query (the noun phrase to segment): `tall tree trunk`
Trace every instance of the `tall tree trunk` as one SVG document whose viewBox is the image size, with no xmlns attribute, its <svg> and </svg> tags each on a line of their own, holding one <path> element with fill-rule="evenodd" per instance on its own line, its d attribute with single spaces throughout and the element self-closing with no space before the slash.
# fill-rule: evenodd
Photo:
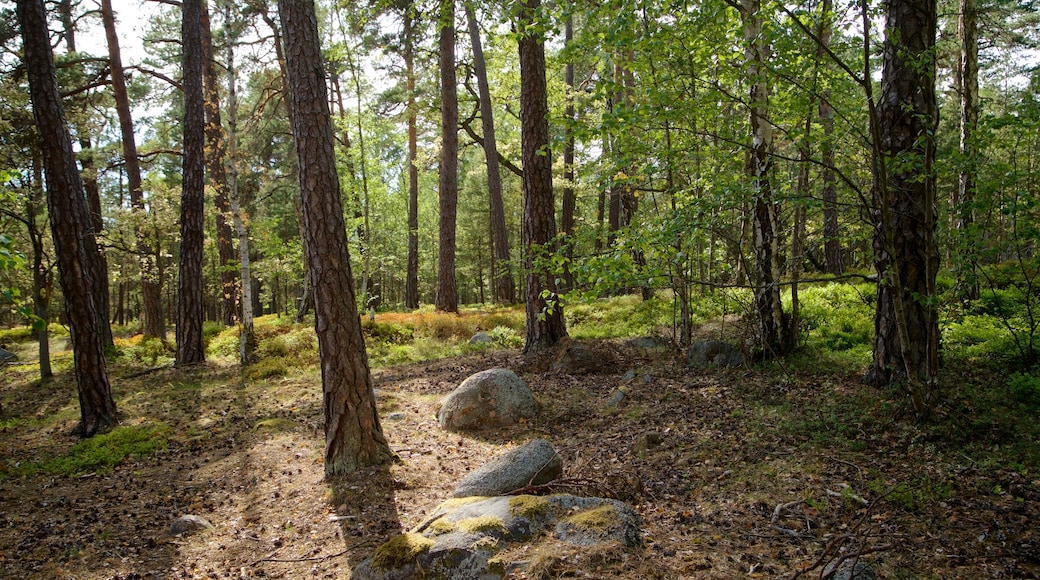
<svg viewBox="0 0 1040 580">
<path fill-rule="evenodd" d="M 229 328 L 234 325 L 238 311 L 238 288 L 236 276 L 232 265 L 235 260 L 232 225 L 229 220 L 231 210 L 228 194 L 228 186 L 225 164 L 228 160 L 227 145 L 221 119 L 218 80 L 212 43 L 212 34 L 208 5 L 204 4 L 201 11 L 202 18 L 201 25 L 203 56 L 203 76 L 205 100 L 207 153 L 206 158 L 206 171 L 214 196 L 218 256 L 220 267 L 221 291 L 221 312 L 224 325 Z"/>
<path fill-rule="evenodd" d="M 956 217 L 956 230 L 960 241 L 958 250 L 961 255 L 958 259 L 961 281 L 964 287 L 963 292 L 966 298 L 973 300 L 979 298 L 979 287 L 977 271 L 978 254 L 976 240 L 971 232 L 974 220 L 977 161 L 975 134 L 978 125 L 979 107 L 978 64 L 978 36 L 977 25 L 978 13 L 977 0 L 960 0 L 959 33 L 960 39 L 959 72 L 960 120 L 960 132 L 959 151 L 962 158 L 957 193 L 953 207 Z"/>
<path fill-rule="evenodd" d="M 473 68 L 477 79 L 486 162 L 490 209 L 491 236 L 493 241 L 492 272 L 495 288 L 495 301 L 506 304 L 512 304 L 515 300 L 515 283 L 513 279 L 510 264 L 510 252 L 502 192 L 502 183 L 491 97 L 487 74 L 485 59 L 481 42 L 478 23 L 471 3 L 467 1 L 466 6 L 467 19 L 473 54 Z"/>
<path fill-rule="evenodd" d="M 752 224 L 754 235 L 755 268 L 754 272 L 755 308 L 758 320 L 759 345 L 766 357 L 782 356 L 787 350 L 780 289 L 780 250 L 778 226 L 778 205 L 773 198 L 770 179 L 772 167 L 772 127 L 769 120 L 768 99 L 770 90 L 766 67 L 769 57 L 769 47 L 763 36 L 763 23 L 760 0 L 741 0 L 741 15 L 744 25 L 746 68 L 751 84 L 749 99 L 752 143 L 748 171 L 754 198 Z"/>
<path fill-rule="evenodd" d="M 177 365 L 197 364 L 205 360 L 202 329 L 204 315 L 203 270 L 204 247 L 205 165 L 205 120 L 203 86 L 203 52 L 200 28 L 201 22 L 202 0 L 183 0 L 182 5 L 183 80 L 184 103 L 183 138 L 184 157 L 183 161 L 180 224 L 180 252 L 177 303 L 176 348 L 175 361 Z"/>
<path fill-rule="evenodd" d="M 841 275 L 844 271 L 838 214 L 837 191 L 834 164 L 835 158 L 834 113 L 830 100 L 830 90 L 825 88 L 819 92 L 818 118 L 823 131 L 823 138 L 821 144 L 821 173 L 824 226 L 823 225 L 825 264 L 827 272 L 834 275 Z M 817 35 L 819 40 L 816 52 L 817 62 L 822 66 L 827 60 L 826 51 L 830 45 L 834 20 L 832 0 L 823 0 Z"/>
<path fill-rule="evenodd" d="M 563 250 L 568 260 L 564 268 L 563 279 L 566 291 L 574 288 L 575 282 L 569 264 L 574 259 L 575 231 L 575 215 L 577 202 L 575 184 L 575 126 L 577 122 L 574 100 L 575 66 L 572 58 L 565 64 L 566 104 L 565 112 L 566 124 L 565 128 L 564 165 L 561 216 L 561 232 L 566 236 Z M 573 17 L 568 14 L 565 23 L 565 48 L 573 42 Z"/>
<path fill-rule="evenodd" d="M 39 152 L 34 152 L 33 167 L 33 182 L 30 196 L 26 203 L 26 224 L 33 251 L 32 258 L 33 266 L 32 270 L 33 282 L 32 298 L 34 314 L 38 320 L 34 321 L 39 353 L 39 366 L 41 379 L 46 379 L 53 376 L 50 357 L 48 323 L 51 292 L 53 281 L 50 267 L 45 266 L 44 234 L 37 221 L 37 216 L 41 214 L 45 203 L 43 162 Z"/>
<path fill-rule="evenodd" d="M 78 157 L 82 170 L 81 175 L 91 217 L 92 230 L 96 239 L 100 237 L 104 227 L 99 188 L 92 144 L 88 131 L 84 124 L 78 122 L 75 128 L 80 148 Z M 113 346 L 113 339 L 108 317 L 110 310 L 110 294 L 107 257 L 104 248 L 98 243 L 98 259 L 93 262 L 95 290 L 99 316 L 104 319 L 98 322 L 102 332 L 102 341 L 105 348 Z M 71 0 L 61 0 L 57 5 L 65 36 L 66 47 L 69 53 L 77 53 L 75 30 L 75 23 L 72 12 L 73 8 Z"/>
<path fill-rule="evenodd" d="M 567 335 L 563 313 L 563 305 L 559 302 L 554 276 L 538 263 L 547 253 L 552 251 L 551 244 L 555 236 L 555 212 L 552 184 L 551 154 L 549 154 L 549 135 L 544 40 L 536 25 L 542 18 L 540 11 L 540 0 L 524 0 L 520 13 L 518 30 L 526 31 L 519 37 L 519 54 L 521 78 L 520 106 L 523 174 L 525 268 L 527 272 L 526 293 L 526 337 L 524 353 L 532 353 L 551 348 Z"/>
<path fill-rule="evenodd" d="M 439 47 L 440 90 L 441 96 L 441 131 L 442 137 L 438 187 L 439 199 L 439 227 L 438 278 L 435 302 L 437 311 L 458 312 L 458 301 L 456 281 L 456 224 L 458 188 L 458 107 L 455 65 L 455 43 L 454 0 L 442 0 L 438 25 L 440 30 Z"/>
<path fill-rule="evenodd" d="M 377 413 L 362 330 L 358 316 L 335 159 L 334 141 L 313 0 L 280 0 L 279 10 L 284 36 L 288 81 L 293 88 L 290 104 L 293 110 L 293 131 L 297 152 L 304 222 L 304 234 L 308 239 L 310 272 L 315 294 L 315 327 L 319 343 L 325 411 L 325 473 L 330 476 L 352 472 L 364 466 L 389 462 L 394 456 L 382 431 Z"/>
<path fill-rule="evenodd" d="M 405 298 L 406 308 L 416 309 L 419 305 L 418 272 L 419 268 L 418 217 L 418 178 L 417 155 L 417 123 L 416 80 L 414 64 L 415 52 L 414 46 L 416 27 L 412 14 L 413 9 L 410 4 L 405 7 L 404 22 L 404 56 L 406 72 L 408 119 L 408 179 L 409 183 L 408 204 L 408 247 Z"/>
<path fill-rule="evenodd" d="M 935 179 L 933 166 L 935 151 L 934 131 L 937 121 L 934 53 L 937 15 L 936 0 L 888 0 L 887 7 L 881 92 L 874 125 L 877 170 L 874 183 L 875 219 L 875 262 L 881 281 L 878 285 L 875 318 L 875 339 L 872 362 L 865 376 L 865 382 L 878 386 L 908 384 L 916 412 L 926 414 L 934 402 L 931 390 L 938 368 L 938 329 L 935 305 L 935 281 L 939 260 L 935 236 Z"/>
<path fill-rule="evenodd" d="M 238 242 L 238 258 L 240 269 L 240 280 L 246 281 L 251 280 L 250 244 L 247 231 L 243 221 L 238 184 L 237 143 L 237 114 L 238 110 L 237 95 L 237 70 L 235 62 L 235 47 L 237 39 L 227 34 L 226 56 L 228 73 L 228 194 L 232 220 Z M 254 318 L 252 284 L 247 283 L 241 285 L 241 325 L 239 335 L 239 354 L 240 364 L 247 365 L 256 362 L 256 339 L 254 329 Z M 229 23 L 233 16 L 231 3 L 225 4 L 225 18 Z"/>
<path fill-rule="evenodd" d="M 111 0 L 101 0 L 101 9 L 108 47 L 113 96 L 119 120 L 128 190 L 134 213 L 145 214 L 141 173 L 137 151 L 130 105 L 122 63 L 120 49 Z M 163 310 L 161 288 L 161 268 L 158 252 L 149 246 L 143 225 L 138 225 L 135 233 L 141 270 L 142 300 L 142 330 L 145 337 L 155 337 L 165 341 L 165 322 Z"/>
<path fill-rule="evenodd" d="M 81 415 L 81 422 L 76 430 L 85 438 L 114 426 L 117 420 L 115 403 L 112 397 L 95 303 L 89 262 L 97 253 L 81 179 L 75 160 L 56 80 L 45 7 L 42 0 L 18 0 L 16 7 L 23 40 L 23 55 L 47 181 L 51 226 L 72 341 Z"/>
</svg>

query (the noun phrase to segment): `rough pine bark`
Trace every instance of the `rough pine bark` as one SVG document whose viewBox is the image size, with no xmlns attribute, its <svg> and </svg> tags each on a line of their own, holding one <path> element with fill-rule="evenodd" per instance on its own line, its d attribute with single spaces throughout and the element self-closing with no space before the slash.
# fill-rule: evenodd
<svg viewBox="0 0 1040 580">
<path fill-rule="evenodd" d="M 50 220 L 72 343 L 81 415 L 81 420 L 77 430 L 83 437 L 89 437 L 114 425 L 117 421 L 116 408 L 108 378 L 89 265 L 91 254 L 97 252 L 95 240 L 90 234 L 91 227 L 81 179 L 75 160 L 55 75 L 45 8 L 42 0 L 17 0 L 16 9 L 23 40 L 23 55 L 40 142 L 47 183 Z"/>
<path fill-rule="evenodd" d="M 818 116 L 823 132 L 823 139 L 821 143 L 821 196 L 823 201 L 825 266 L 828 273 L 835 275 L 842 275 L 844 269 L 840 236 L 841 235 L 838 216 L 837 191 L 834 166 L 835 156 L 834 127 L 834 112 L 830 100 L 831 96 L 829 88 L 824 88 L 819 94 Z M 817 59 L 821 64 L 827 62 L 826 50 L 829 46 L 833 27 L 832 0 L 824 0 L 822 4 L 820 24 L 818 30 L 819 43 L 816 51 Z"/>
<path fill-rule="evenodd" d="M 212 42 L 212 33 L 208 5 L 204 4 L 201 10 L 201 27 L 203 54 L 203 71 L 205 119 L 206 125 L 206 172 L 209 184 L 213 188 L 216 226 L 218 257 L 220 265 L 221 289 L 221 317 L 226 328 L 235 325 L 238 310 L 238 286 L 233 264 L 235 260 L 234 235 L 229 218 L 231 210 L 228 194 L 228 184 L 225 164 L 228 158 L 227 144 L 221 118 L 218 76 Z"/>
<path fill-rule="evenodd" d="M 180 220 L 180 251 L 178 285 L 175 365 L 197 364 L 205 360 L 202 330 L 204 314 L 203 271 L 204 245 L 205 167 L 205 124 L 203 78 L 203 52 L 201 26 L 202 0 L 183 0 L 182 5 L 183 84 L 184 97 L 182 190 Z"/>
<path fill-rule="evenodd" d="M 121 53 L 111 0 L 101 0 L 101 12 L 105 31 L 110 64 L 111 85 L 119 122 L 127 184 L 133 211 L 142 217 L 145 211 L 141 173 L 126 82 L 121 59 Z M 161 291 L 161 269 L 157 252 L 148 245 L 142 220 L 135 224 L 135 235 L 141 272 L 142 300 L 141 310 L 142 330 L 145 337 L 154 337 L 165 341 L 165 322 Z"/>
<path fill-rule="evenodd" d="M 416 27 L 412 14 L 412 8 L 409 4 L 404 10 L 404 54 L 408 100 L 408 168 L 409 190 L 408 213 L 408 245 L 405 298 L 406 308 L 415 309 L 419 307 L 418 272 L 419 268 L 418 241 L 418 178 L 417 155 L 417 126 L 416 79 L 414 67 L 415 52 L 414 41 Z"/>
<path fill-rule="evenodd" d="M 567 335 L 563 313 L 563 305 L 558 301 L 556 284 L 553 275 L 537 262 L 552 250 L 551 243 L 555 236 L 555 211 L 552 184 L 551 154 L 549 150 L 549 132 L 544 43 L 543 36 L 534 30 L 540 7 L 540 0 L 525 0 L 520 12 L 519 29 L 527 31 L 519 38 L 519 55 L 521 74 L 521 92 L 520 99 L 524 208 L 523 233 L 526 250 L 525 267 L 527 272 L 526 289 L 526 337 L 524 353 L 532 353 L 551 348 Z M 545 290 L 548 294 L 548 299 L 542 295 Z"/>
<path fill-rule="evenodd" d="M 473 69 L 477 80 L 487 171 L 492 240 L 494 253 L 492 264 L 496 301 L 505 304 L 513 304 L 516 291 L 510 265 L 510 252 L 502 192 L 502 182 L 492 104 L 485 59 L 480 37 L 478 23 L 472 6 L 467 2 L 466 11 L 473 55 Z"/>
<path fill-rule="evenodd" d="M 959 277 L 966 299 L 976 299 L 980 296 L 977 269 L 977 246 L 971 232 L 975 214 L 974 208 L 976 189 L 976 166 L 978 162 L 974 137 L 978 126 L 979 107 L 978 56 L 979 51 L 978 30 L 978 9 L 977 0 L 960 0 L 959 34 L 960 38 L 959 70 L 957 75 L 960 97 L 960 132 L 959 151 L 962 158 L 962 168 L 959 174 L 959 181 L 953 208 L 956 215 L 955 227 L 959 237 Z"/>
<path fill-rule="evenodd" d="M 574 254 L 575 215 L 577 202 L 575 184 L 575 154 L 576 142 L 574 133 L 577 120 L 574 101 L 575 66 L 573 61 L 569 60 L 565 66 L 565 82 L 567 93 L 566 97 L 565 118 L 567 122 L 565 127 L 564 164 L 562 200 L 561 211 L 561 233 L 569 237 L 565 241 L 564 251 L 568 260 L 573 260 Z M 565 47 L 573 41 L 573 19 L 569 14 L 565 22 Z M 569 262 L 565 266 L 563 278 L 567 289 L 574 288 L 574 278 Z"/>
<path fill-rule="evenodd" d="M 881 91 L 877 112 L 880 160 L 884 165 L 874 183 L 875 211 L 875 262 L 881 281 L 878 285 L 875 318 L 875 339 L 872 362 L 864 377 L 867 383 L 877 386 L 895 385 L 909 379 L 912 385 L 930 385 L 938 371 L 938 330 L 935 306 L 935 281 L 939 260 L 935 237 L 935 201 L 933 164 L 935 153 L 934 129 L 937 123 L 934 52 L 937 17 L 936 0 L 888 0 Z M 918 412 L 925 412 L 928 405 L 924 392 L 911 390 Z"/>
<path fill-rule="evenodd" d="M 455 66 L 454 0 L 441 0 L 439 50 L 440 91 L 441 95 L 441 133 L 442 137 L 438 187 L 439 199 L 439 223 L 438 278 L 435 303 L 437 311 L 458 312 L 458 301 L 456 279 L 456 246 L 458 183 L 458 105 Z"/>
<path fill-rule="evenodd" d="M 335 164 L 334 137 L 313 0 L 281 0 L 278 4 L 283 33 L 286 63 L 291 87 L 290 104 L 293 110 L 293 132 L 296 144 L 305 234 L 308 245 L 310 271 L 315 297 L 315 327 L 318 338 L 322 375 L 326 436 L 325 475 L 346 474 L 367 465 L 387 463 L 394 458 L 379 423 L 351 272 L 339 184 Z"/>
</svg>

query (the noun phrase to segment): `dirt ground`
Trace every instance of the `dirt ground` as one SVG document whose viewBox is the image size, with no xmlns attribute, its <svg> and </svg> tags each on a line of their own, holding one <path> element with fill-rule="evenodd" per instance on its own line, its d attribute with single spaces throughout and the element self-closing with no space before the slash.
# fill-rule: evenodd
<svg viewBox="0 0 1040 580">
<path fill-rule="evenodd" d="M 643 518 L 644 546 L 638 549 L 512 551 L 531 568 L 513 577 L 655 578 L 820 578 L 833 563 L 862 557 L 883 578 L 1040 578 L 1040 476 L 989 464 L 948 447 L 906 418 L 901 405 L 859 385 L 858 376 L 819 369 L 804 374 L 773 369 L 687 370 L 670 356 L 649 357 L 627 352 L 616 374 L 579 375 L 553 374 L 507 351 L 391 368 L 374 373 L 384 431 L 402 463 L 328 481 L 323 478 L 320 380 L 316 372 L 246 383 L 237 367 L 213 363 L 186 370 L 166 368 L 113 379 L 115 395 L 127 423 L 163 422 L 171 427 L 167 450 L 121 464 L 109 473 L 87 473 L 72 477 L 9 475 L 18 465 L 65 451 L 77 441 L 69 434 L 77 419 L 74 389 L 67 372 L 43 386 L 28 382 L 29 366 L 0 369 L 1 419 L 23 418 L 0 429 L 0 577 L 94 579 L 166 578 L 343 578 L 382 541 L 421 522 L 426 513 L 449 496 L 460 477 L 506 449 L 536 437 L 548 438 L 564 458 L 566 492 L 616 496 L 632 504 Z M 536 420 L 501 431 L 464 435 L 441 432 L 434 417 L 438 401 L 473 372 L 495 367 L 513 368 L 532 388 L 542 407 Z M 203 516 L 214 528 L 178 538 L 166 533 L 172 519 L 184 514 Z M 624 400 L 615 409 L 606 404 L 629 368 L 638 371 Z M 856 401 L 859 414 L 832 415 L 844 400 Z"/>
</svg>

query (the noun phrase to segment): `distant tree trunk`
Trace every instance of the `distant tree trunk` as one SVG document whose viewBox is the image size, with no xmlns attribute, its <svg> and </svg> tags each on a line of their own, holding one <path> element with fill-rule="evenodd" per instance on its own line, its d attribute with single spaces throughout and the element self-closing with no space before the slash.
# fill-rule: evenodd
<svg viewBox="0 0 1040 580">
<path fill-rule="evenodd" d="M 240 269 L 240 280 L 251 280 L 250 242 L 242 217 L 238 185 L 237 144 L 237 73 L 235 61 L 235 39 L 229 34 L 227 38 L 228 98 L 228 192 L 232 221 L 238 239 L 238 258 Z M 239 354 L 240 364 L 244 366 L 256 362 L 256 339 L 254 331 L 254 318 L 252 284 L 242 284 L 241 289 L 242 294 L 241 309 L 241 326 L 239 334 Z M 226 20 L 230 21 L 232 14 L 232 7 L 230 3 L 225 5 Z"/>
<path fill-rule="evenodd" d="M 935 141 L 933 137 L 937 119 L 934 53 L 937 16 L 936 0 L 888 0 L 887 7 L 881 90 L 875 126 L 877 161 L 881 166 L 875 177 L 875 262 L 881 281 L 878 285 L 875 318 L 875 339 L 872 362 L 864 378 L 869 385 L 886 386 L 908 383 L 915 411 L 926 414 L 933 403 L 931 389 L 938 370 L 938 333 L 935 284 L 939 258 L 935 238 L 935 177 L 934 172 Z"/>
<path fill-rule="evenodd" d="M 957 192 L 954 201 L 954 210 L 956 217 L 955 227 L 960 239 L 957 250 L 962 256 L 958 258 L 959 277 L 965 298 L 972 300 L 979 299 L 979 287 L 977 271 L 977 243 L 971 232 L 975 213 L 974 209 L 976 185 L 977 159 L 975 141 L 975 133 L 978 125 L 979 107 L 978 62 L 978 33 L 977 29 L 978 9 L 976 0 L 960 0 L 959 33 L 961 43 L 958 63 L 959 70 L 956 76 L 959 82 L 960 110 L 960 134 L 959 151 L 962 158 Z"/>
<path fill-rule="evenodd" d="M 753 220 L 755 263 L 754 279 L 755 295 L 755 308 L 758 320 L 758 338 L 764 355 L 768 357 L 782 356 L 787 350 L 780 289 L 780 255 L 778 225 L 778 205 L 773 199 L 770 178 L 772 167 L 772 127 L 769 120 L 768 101 L 770 87 L 766 78 L 769 47 L 762 34 L 763 23 L 760 0 L 741 0 L 741 14 L 744 28 L 747 77 L 751 79 L 750 99 L 750 120 L 752 143 L 748 170 L 754 197 Z"/>
<path fill-rule="evenodd" d="M 50 320 L 49 309 L 53 278 L 50 267 L 45 266 L 44 232 L 37 223 L 37 216 L 42 213 L 45 202 L 43 171 L 43 162 L 38 152 L 34 152 L 33 166 L 34 178 L 30 197 L 26 203 L 26 224 L 33 252 L 32 257 L 33 292 L 32 297 L 34 314 L 39 320 L 36 330 L 39 354 L 38 358 L 41 379 L 46 379 L 53 376 L 50 357 L 48 324 Z"/>
<path fill-rule="evenodd" d="M 47 181 L 51 225 L 73 348 L 81 416 L 77 431 L 86 438 L 113 426 L 118 420 L 109 382 L 95 303 L 89 263 L 97 251 L 91 228 L 82 182 L 75 160 L 56 80 L 45 7 L 42 0 L 18 0 L 16 7 L 23 40 L 23 54 Z"/>
<path fill-rule="evenodd" d="M 183 86 L 184 97 L 182 190 L 180 221 L 180 252 L 177 303 L 176 344 L 175 364 L 180 365 L 197 364 L 205 360 L 202 329 L 204 315 L 203 270 L 204 247 L 205 165 L 205 120 L 203 87 L 202 40 L 200 31 L 202 0 L 183 0 L 182 5 Z"/>
<path fill-rule="evenodd" d="M 235 257 L 232 226 L 228 218 L 231 212 L 225 164 L 228 160 L 227 145 L 221 119 L 218 80 L 212 43 L 212 35 L 208 5 L 203 5 L 201 12 L 202 18 L 201 25 L 203 56 L 203 76 L 205 99 L 207 153 L 206 158 L 206 171 L 209 182 L 214 192 L 214 199 L 218 254 L 220 266 L 221 290 L 221 312 L 224 325 L 229 328 L 235 324 L 238 308 L 238 292 L 236 276 L 232 267 Z"/>
<path fill-rule="evenodd" d="M 416 82 L 414 63 L 415 54 L 414 41 L 416 25 L 412 17 L 412 9 L 409 3 L 404 12 L 404 56 L 406 71 L 408 119 L 408 175 L 409 179 L 408 224 L 408 248 L 406 278 L 405 301 L 406 308 L 415 309 L 419 307 L 418 272 L 419 268 L 418 217 L 418 178 L 417 155 L 417 121 Z"/>
<path fill-rule="evenodd" d="M 442 145 L 439 168 L 439 228 L 438 279 L 435 303 L 437 311 L 458 312 L 458 300 L 455 274 L 458 183 L 458 108 L 455 66 L 455 45 L 454 0 L 442 0 L 438 25 L 440 29 L 439 55 L 441 105 L 441 123 Z"/>
<path fill-rule="evenodd" d="M 563 249 L 568 260 L 564 268 L 563 280 L 567 291 L 574 288 L 574 277 L 570 267 L 570 261 L 574 259 L 576 198 L 575 179 L 575 126 L 577 119 L 574 103 L 575 66 L 572 58 L 565 65 L 566 102 L 565 115 L 566 120 L 564 154 L 564 182 L 562 194 L 561 221 L 561 232 L 566 236 Z M 573 40 L 573 19 L 569 14 L 565 23 L 565 47 L 571 44 Z"/>
<path fill-rule="evenodd" d="M 287 69 L 292 90 L 290 105 L 293 110 L 293 132 L 296 143 L 304 221 L 304 234 L 308 239 L 310 272 L 315 294 L 315 326 L 319 344 L 324 398 L 326 447 L 325 454 L 325 473 L 330 476 L 352 472 L 364 466 L 389 462 L 394 456 L 382 432 L 377 412 L 351 272 L 340 191 L 335 163 L 334 141 L 313 0 L 280 0 L 279 10 L 284 36 Z"/>
<path fill-rule="evenodd" d="M 140 166 L 137 151 L 130 105 L 127 91 L 114 15 L 110 0 L 101 0 L 101 10 L 106 36 L 109 55 L 112 90 L 119 121 L 127 182 L 134 213 L 144 214 L 145 210 Z M 165 322 L 162 303 L 160 258 L 155 250 L 149 247 L 142 225 L 138 225 L 135 233 L 141 270 L 142 300 L 142 330 L 145 337 L 155 337 L 165 341 Z"/>
<path fill-rule="evenodd" d="M 521 117 L 524 207 L 524 244 L 526 248 L 525 268 L 527 272 L 526 293 L 526 337 L 524 353 L 532 353 L 551 348 L 567 335 L 563 313 L 563 305 L 559 301 L 554 277 L 540 265 L 536 265 L 539 259 L 552 250 L 550 246 L 555 236 L 555 208 L 553 199 L 551 157 L 549 150 L 549 135 L 544 40 L 534 25 L 540 18 L 540 0 L 525 0 L 520 11 L 519 30 L 526 31 L 519 37 L 519 54 L 521 78 L 520 112 Z M 548 296 L 543 298 L 542 292 L 547 290 Z"/>
<path fill-rule="evenodd" d="M 490 217 L 493 251 L 491 271 L 494 278 L 495 300 L 504 304 L 512 304 L 515 300 L 515 283 L 513 279 L 510 264 L 510 252 L 502 193 L 502 184 L 493 111 L 485 61 L 478 25 L 472 5 L 467 1 L 466 11 L 473 55 L 473 68 L 477 79 L 486 162 L 490 208 Z"/>
<path fill-rule="evenodd" d="M 824 239 L 825 267 L 828 273 L 841 276 L 844 270 L 838 216 L 837 193 L 834 164 L 835 152 L 834 129 L 834 112 L 830 102 L 830 89 L 824 88 L 819 95 L 818 117 L 824 134 L 821 144 L 821 173 L 824 225 L 823 229 Z M 817 31 L 819 40 L 816 52 L 818 63 L 826 62 L 826 50 L 829 46 L 832 33 L 833 12 L 832 0 L 823 0 L 820 23 Z"/>
<path fill-rule="evenodd" d="M 92 230 L 96 239 L 100 237 L 104 227 L 99 188 L 92 144 L 87 130 L 83 124 L 76 124 L 76 130 L 80 151 L 77 157 L 82 168 L 81 174 L 91 218 Z M 108 318 L 110 310 L 110 294 L 107 257 L 104 248 L 98 243 L 98 259 L 93 262 L 95 287 L 99 315 L 104 319 L 98 322 L 102 332 L 102 341 L 105 348 L 113 346 L 113 338 Z M 62 0 L 58 4 L 58 10 L 62 22 L 67 50 L 71 53 L 77 52 L 75 37 L 75 23 L 72 12 L 72 1 Z"/>
</svg>

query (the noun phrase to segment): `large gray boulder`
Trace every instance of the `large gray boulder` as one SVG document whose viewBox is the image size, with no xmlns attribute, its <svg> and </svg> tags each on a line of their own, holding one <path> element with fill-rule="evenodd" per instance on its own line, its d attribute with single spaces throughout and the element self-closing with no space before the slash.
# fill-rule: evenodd
<svg viewBox="0 0 1040 580">
<path fill-rule="evenodd" d="M 396 536 L 375 550 L 374 555 L 352 570 L 351 580 L 400 580 L 421 577 L 455 580 L 482 580 L 499 579 L 524 564 L 504 561 L 495 557 L 496 553 L 518 542 L 538 542 L 548 529 L 559 540 L 581 546 L 605 543 L 633 547 L 641 543 L 639 517 L 632 508 L 617 500 L 558 495 L 544 497 L 521 495 L 517 496 L 479 497 L 449 500 L 436 508 L 424 522 L 409 532 Z"/>
<path fill-rule="evenodd" d="M 592 374 L 605 374 L 615 372 L 618 368 L 621 362 L 615 352 L 601 345 L 595 346 L 577 343 L 572 341 L 567 343 L 564 347 L 560 349 L 550 366 L 550 372 L 573 375 Z"/>
<path fill-rule="evenodd" d="M 744 357 L 740 348 L 724 341 L 712 340 L 694 342 L 687 350 L 687 359 L 686 363 L 688 367 L 735 367 L 744 365 Z"/>
<path fill-rule="evenodd" d="M 453 497 L 492 496 L 506 494 L 529 485 L 540 485 L 554 480 L 562 476 L 562 460 L 550 443 L 543 439 L 536 439 L 524 445 L 509 451 L 463 477 L 453 493 Z"/>
<path fill-rule="evenodd" d="M 490 369 L 475 374 L 469 377 L 444 399 L 438 412 L 438 420 L 441 428 L 451 431 L 476 430 L 514 424 L 523 419 L 534 417 L 537 411 L 537 404 L 530 389 L 513 371 L 506 369 Z"/>
<path fill-rule="evenodd" d="M 0 348 L 0 364 L 16 361 L 18 357 L 13 353 L 2 348 Z"/>
</svg>

